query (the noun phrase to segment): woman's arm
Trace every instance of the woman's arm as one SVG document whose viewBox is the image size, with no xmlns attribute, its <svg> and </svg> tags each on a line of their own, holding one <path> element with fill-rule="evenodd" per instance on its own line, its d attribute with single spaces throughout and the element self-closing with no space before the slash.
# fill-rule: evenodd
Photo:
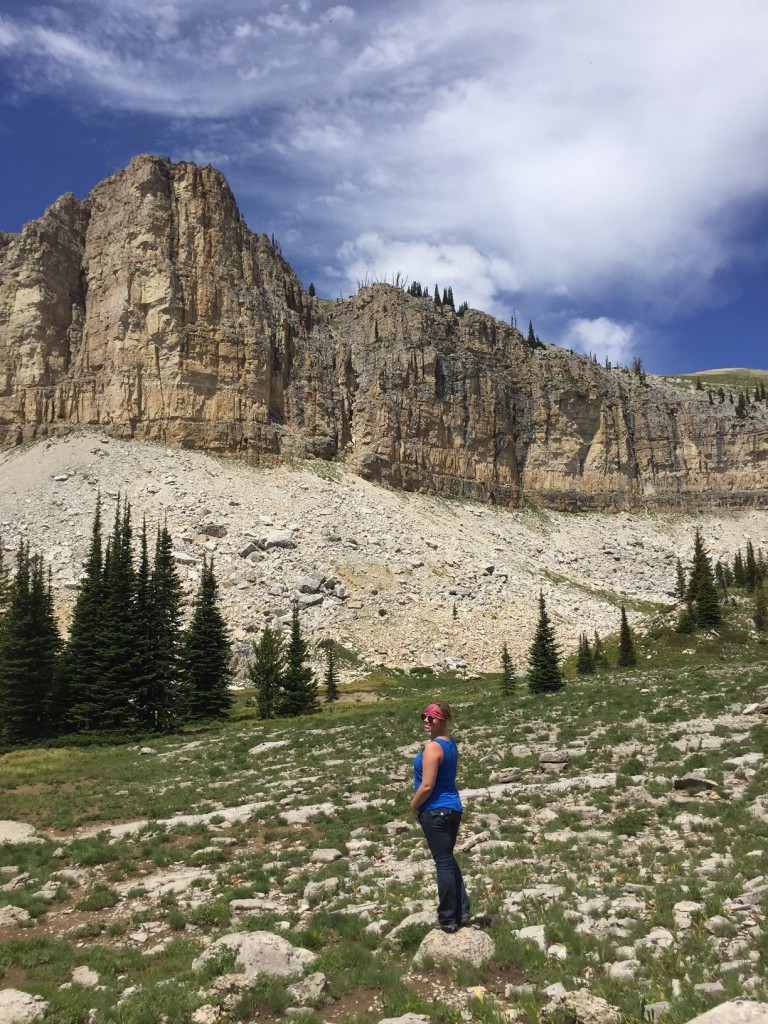
<svg viewBox="0 0 768 1024">
<path fill-rule="evenodd" d="M 444 755 L 441 745 L 434 741 L 430 741 L 424 748 L 422 759 L 422 780 L 410 803 L 410 809 L 416 813 L 426 801 L 434 787 L 439 766 L 443 759 Z"/>
</svg>

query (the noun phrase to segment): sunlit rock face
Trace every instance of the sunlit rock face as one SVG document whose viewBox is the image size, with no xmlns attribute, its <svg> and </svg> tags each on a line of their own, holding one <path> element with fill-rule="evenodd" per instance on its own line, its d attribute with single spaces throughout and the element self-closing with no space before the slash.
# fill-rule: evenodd
<svg viewBox="0 0 768 1024">
<path fill-rule="evenodd" d="M 526 502 L 567 509 L 766 505 L 768 501 L 768 410 L 763 402 L 741 420 L 730 403 L 710 405 L 706 392 L 689 391 L 624 370 L 606 370 L 586 358 L 550 346 L 531 352 L 517 329 L 474 310 L 462 315 L 389 285 L 365 286 L 352 299 L 324 301 L 308 296 L 272 241 L 247 229 L 223 175 L 213 169 L 144 155 L 97 186 L 84 202 L 66 194 L 18 236 L 0 234 L 0 443 L 6 446 L 74 426 L 97 425 L 118 436 L 157 439 L 173 445 L 211 449 L 270 464 L 287 457 L 337 459 L 364 477 L 395 488 L 420 489 L 509 505 Z"/>
</svg>

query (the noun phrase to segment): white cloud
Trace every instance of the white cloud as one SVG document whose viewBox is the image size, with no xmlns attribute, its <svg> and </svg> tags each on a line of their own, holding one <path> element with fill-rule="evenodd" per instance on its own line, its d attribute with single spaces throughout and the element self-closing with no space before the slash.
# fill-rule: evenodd
<svg viewBox="0 0 768 1024">
<path fill-rule="evenodd" d="M 601 364 L 607 359 L 614 365 L 627 366 L 637 353 L 632 347 L 635 334 L 635 326 L 614 322 L 605 316 L 593 319 L 578 318 L 570 322 L 560 343 L 563 347 L 570 348 L 588 355 L 593 354 Z"/>
<path fill-rule="evenodd" d="M 160 6 L 162 33 L 155 33 L 155 19 L 131 0 L 52 0 L 43 13 L 0 19 L 0 49 L 19 90 L 65 92 L 79 102 L 172 118 L 175 152 L 211 149 L 199 125 L 213 118 L 227 121 L 233 143 L 214 143 L 231 155 L 229 170 L 238 196 L 272 196 L 271 216 L 298 232 L 298 246 L 320 254 L 320 265 L 338 255 L 334 273 L 345 280 L 400 270 L 415 279 L 445 281 L 472 303 L 501 313 L 532 295 L 566 301 L 575 310 L 610 308 L 613 302 L 666 315 L 712 302 L 715 274 L 749 251 L 743 209 L 768 198 L 768 117 L 766 113 L 768 6 L 761 0 L 733 0 L 727 5 L 688 0 L 648 0 L 635 6 L 599 0 L 517 0 L 513 7 L 494 0 L 448 5 L 432 0 L 328 5 L 301 0 L 217 0 L 214 18 L 208 0 L 167 0 Z M 573 321 L 590 337 L 595 352 L 601 319 Z M 612 313 L 619 348 L 624 314 Z"/>
<path fill-rule="evenodd" d="M 368 280 L 393 281 L 397 275 L 410 281 L 419 280 L 431 293 L 436 283 L 440 289 L 451 286 L 457 304 L 467 300 L 472 308 L 491 310 L 494 304 L 494 297 L 500 289 L 507 288 L 514 284 L 513 269 L 503 258 L 486 256 L 467 244 L 433 244 L 392 239 L 386 240 L 376 234 L 359 235 L 354 241 L 345 243 L 338 252 L 342 276 L 349 287 L 353 289 L 357 282 Z"/>
</svg>

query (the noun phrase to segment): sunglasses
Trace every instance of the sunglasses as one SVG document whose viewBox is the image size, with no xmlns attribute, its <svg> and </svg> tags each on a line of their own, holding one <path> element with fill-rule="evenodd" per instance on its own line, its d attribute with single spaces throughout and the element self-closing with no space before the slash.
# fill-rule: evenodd
<svg viewBox="0 0 768 1024">
<path fill-rule="evenodd" d="M 421 718 L 422 722 L 426 722 L 430 724 L 440 720 L 435 717 L 431 715 L 427 715 L 422 713 Z"/>
</svg>

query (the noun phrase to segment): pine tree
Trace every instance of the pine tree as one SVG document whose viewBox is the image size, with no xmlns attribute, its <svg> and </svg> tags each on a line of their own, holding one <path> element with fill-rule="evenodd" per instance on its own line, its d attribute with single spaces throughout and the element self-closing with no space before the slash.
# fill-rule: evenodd
<svg viewBox="0 0 768 1024">
<path fill-rule="evenodd" d="M 60 640 L 54 617 L 50 589 L 46 584 L 41 556 L 30 557 L 28 544 L 22 544 L 17 553 L 15 573 L 9 588 L 6 611 L 0 624 L 0 738 L 7 743 L 18 743 L 38 739 L 51 732 L 56 663 Z"/>
<path fill-rule="evenodd" d="M 762 632 L 766 630 L 766 626 L 768 619 L 768 604 L 766 590 L 762 584 L 755 589 L 753 622 L 757 631 Z"/>
<path fill-rule="evenodd" d="M 758 573 L 756 560 L 753 546 L 751 541 L 748 541 L 746 547 L 746 556 L 744 562 L 744 584 L 745 588 L 749 593 L 754 592 L 757 582 Z"/>
<path fill-rule="evenodd" d="M 675 593 L 679 600 L 685 599 L 686 589 L 685 573 L 680 559 L 678 556 L 676 564 L 676 582 Z"/>
<path fill-rule="evenodd" d="M 8 570 L 5 564 L 2 537 L 0 537 L 0 623 L 7 607 L 9 596 L 10 583 Z"/>
<path fill-rule="evenodd" d="M 592 655 L 595 668 L 602 667 L 607 664 L 607 660 L 603 643 L 596 629 L 594 632 L 594 640 L 592 652 Z"/>
<path fill-rule="evenodd" d="M 547 613 L 543 593 L 540 593 L 539 604 L 539 620 L 528 656 L 529 670 L 528 686 L 532 694 L 554 692 L 566 685 L 560 669 L 559 652 L 551 622 Z"/>
<path fill-rule="evenodd" d="M 617 661 L 618 667 L 630 667 L 636 664 L 637 661 L 632 633 L 626 615 L 625 607 L 621 606 L 621 617 L 618 658 Z"/>
<path fill-rule="evenodd" d="M 64 727 L 75 730 L 100 728 L 100 689 L 104 655 L 102 644 L 102 622 L 104 610 L 103 557 L 101 522 L 101 501 L 98 497 L 92 526 L 91 541 L 71 619 L 69 633 L 60 661 L 61 714 Z"/>
<path fill-rule="evenodd" d="M 166 525 L 157 530 L 153 569 L 149 573 L 146 528 L 142 530 L 140 564 L 137 576 L 137 617 L 139 624 L 135 673 L 135 701 L 137 718 L 144 728 L 164 732 L 172 728 L 179 710 L 180 691 L 181 625 L 181 585 L 174 562 L 172 541 Z"/>
<path fill-rule="evenodd" d="M 259 720 L 266 720 L 274 718 L 277 699 L 280 691 L 284 669 L 284 651 L 282 638 L 279 633 L 267 625 L 264 629 L 260 641 L 253 644 L 253 658 L 248 667 L 249 680 L 255 691 L 255 698 Z"/>
<path fill-rule="evenodd" d="M 333 643 L 329 643 L 326 649 L 326 666 L 324 678 L 325 692 L 325 699 L 328 704 L 339 700 L 338 680 Z"/>
<path fill-rule="evenodd" d="M 529 348 L 533 350 L 537 347 L 536 337 L 531 319 L 529 322 L 527 336 L 527 344 Z"/>
<path fill-rule="evenodd" d="M 102 670 L 97 686 L 97 727 L 110 730 L 130 728 L 136 725 L 135 679 L 139 658 L 139 636 L 136 599 L 136 572 L 133 558 L 130 504 L 118 498 L 112 535 L 108 541 L 104 559 L 103 582 L 103 607 L 101 619 Z"/>
<path fill-rule="evenodd" d="M 282 683 L 276 706 L 276 715 L 283 717 L 292 717 L 316 712 L 319 708 L 317 683 L 311 668 L 307 665 L 308 647 L 301 633 L 298 609 L 298 603 L 294 601 L 292 609 L 291 630 L 285 653 L 285 668 L 282 678 Z"/>
<path fill-rule="evenodd" d="M 501 692 L 504 697 L 508 697 L 512 696 L 515 686 L 514 665 L 506 643 L 502 645 L 501 657 L 502 671 Z"/>
<path fill-rule="evenodd" d="M 309 297 L 315 297 L 316 295 L 316 290 L 314 284 L 311 282 L 309 286 L 308 293 Z"/>
<path fill-rule="evenodd" d="M 698 527 L 694 539 L 694 549 L 689 577 L 687 597 L 697 624 L 704 627 L 717 625 L 722 619 L 712 566 Z"/>
<path fill-rule="evenodd" d="M 696 620 L 694 614 L 690 605 L 686 605 L 681 612 L 676 625 L 675 631 L 679 634 L 683 634 L 687 635 L 693 633 L 696 627 Z"/>
<path fill-rule="evenodd" d="M 734 558 L 733 569 L 733 577 L 734 585 L 740 587 L 745 586 L 746 578 L 744 562 L 740 549 Z"/>
<path fill-rule="evenodd" d="M 441 300 L 439 291 L 437 283 L 435 284 L 434 295 L 434 303 L 437 307 L 441 305 Z"/>
<path fill-rule="evenodd" d="M 232 704 L 229 686 L 231 675 L 231 646 L 227 628 L 217 604 L 218 587 L 212 561 L 204 561 L 192 616 L 182 640 L 181 673 L 184 711 L 190 719 L 219 718 L 226 716 Z"/>
<path fill-rule="evenodd" d="M 586 633 L 582 633 L 579 638 L 576 669 L 579 675 L 594 674 L 595 670 L 595 665 L 593 653 Z"/>
</svg>

